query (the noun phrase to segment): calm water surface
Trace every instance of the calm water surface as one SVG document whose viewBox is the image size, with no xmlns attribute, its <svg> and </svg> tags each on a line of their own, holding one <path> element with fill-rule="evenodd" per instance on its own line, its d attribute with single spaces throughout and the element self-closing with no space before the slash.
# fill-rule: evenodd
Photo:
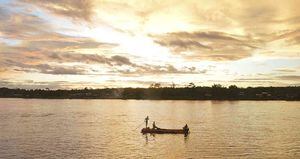
<svg viewBox="0 0 300 159">
<path fill-rule="evenodd" d="M 300 158 L 300 102 L 272 101 L 163 101 L 133 100 L 56 100 L 34 99 L 0 99 L 0 158 L 206 158 Z M 155 119 L 157 126 L 165 128 L 181 128 L 187 122 L 192 133 L 187 137 L 181 135 L 142 135 L 140 131 L 141 127 L 137 128 L 143 121 L 146 115 L 149 115 L 151 123 Z"/>
</svg>

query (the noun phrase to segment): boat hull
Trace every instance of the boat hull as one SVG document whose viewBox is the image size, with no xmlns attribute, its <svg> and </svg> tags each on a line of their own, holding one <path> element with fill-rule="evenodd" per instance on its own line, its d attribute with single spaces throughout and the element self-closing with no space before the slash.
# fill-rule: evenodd
<svg viewBox="0 0 300 159">
<path fill-rule="evenodd" d="M 146 134 L 146 133 L 155 134 L 188 134 L 189 132 L 188 130 L 180 129 L 157 129 L 143 128 L 141 131 L 141 133 Z"/>
</svg>

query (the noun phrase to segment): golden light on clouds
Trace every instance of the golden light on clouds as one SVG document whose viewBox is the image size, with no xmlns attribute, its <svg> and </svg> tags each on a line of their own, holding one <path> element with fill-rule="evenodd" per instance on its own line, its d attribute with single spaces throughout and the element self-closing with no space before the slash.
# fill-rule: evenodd
<svg viewBox="0 0 300 159">
<path fill-rule="evenodd" d="M 149 1 L 131 0 L 126 1 L 116 0 L 63 0 L 59 1 L 53 0 L 44 1 L 32 0 L 0 1 L 0 86 L 7 87 L 38 88 L 79 88 L 87 86 L 96 87 L 147 87 L 154 82 L 159 82 L 166 86 L 172 83 L 183 85 L 193 82 L 199 85 L 210 85 L 214 83 L 219 83 L 224 85 L 235 84 L 239 86 L 276 86 L 299 85 L 300 81 L 299 69 L 300 65 L 300 12 L 297 7 L 300 3 L 294 0 L 284 1 L 260 1 L 224 0 L 220 1 L 198 0 L 167 0 L 163 1 L 153 0 Z"/>
</svg>

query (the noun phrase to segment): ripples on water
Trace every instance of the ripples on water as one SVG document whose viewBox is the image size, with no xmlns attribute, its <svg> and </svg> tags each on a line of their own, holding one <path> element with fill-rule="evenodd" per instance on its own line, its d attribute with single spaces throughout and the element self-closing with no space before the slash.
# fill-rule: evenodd
<svg viewBox="0 0 300 159">
<path fill-rule="evenodd" d="M 300 102 L 270 101 L 180 101 L 114 100 L 49 100 L 27 99 L 0 99 L 0 158 L 205 158 L 300 158 Z M 187 122 L 192 132 L 187 138 L 182 135 L 140 135 L 140 128 L 135 129 L 144 119 L 149 114 L 151 122 L 155 120 L 158 126 L 166 128 L 181 128 Z"/>
</svg>

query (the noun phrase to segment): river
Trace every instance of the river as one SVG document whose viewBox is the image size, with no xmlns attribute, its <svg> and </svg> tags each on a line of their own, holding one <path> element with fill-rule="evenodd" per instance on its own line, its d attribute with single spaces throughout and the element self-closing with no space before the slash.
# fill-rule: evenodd
<svg viewBox="0 0 300 159">
<path fill-rule="evenodd" d="M 300 102 L 292 101 L 194 101 L 150 100 L 70 100 L 66 99 L 60 100 L 36 99 L 0 99 L 0 158 L 300 158 Z M 164 128 L 181 128 L 187 123 L 191 132 L 188 136 L 164 134 L 150 135 L 143 135 L 139 132 L 144 125 L 143 121 L 147 114 L 150 118 L 150 124 L 155 120 L 157 126 Z"/>
</svg>

